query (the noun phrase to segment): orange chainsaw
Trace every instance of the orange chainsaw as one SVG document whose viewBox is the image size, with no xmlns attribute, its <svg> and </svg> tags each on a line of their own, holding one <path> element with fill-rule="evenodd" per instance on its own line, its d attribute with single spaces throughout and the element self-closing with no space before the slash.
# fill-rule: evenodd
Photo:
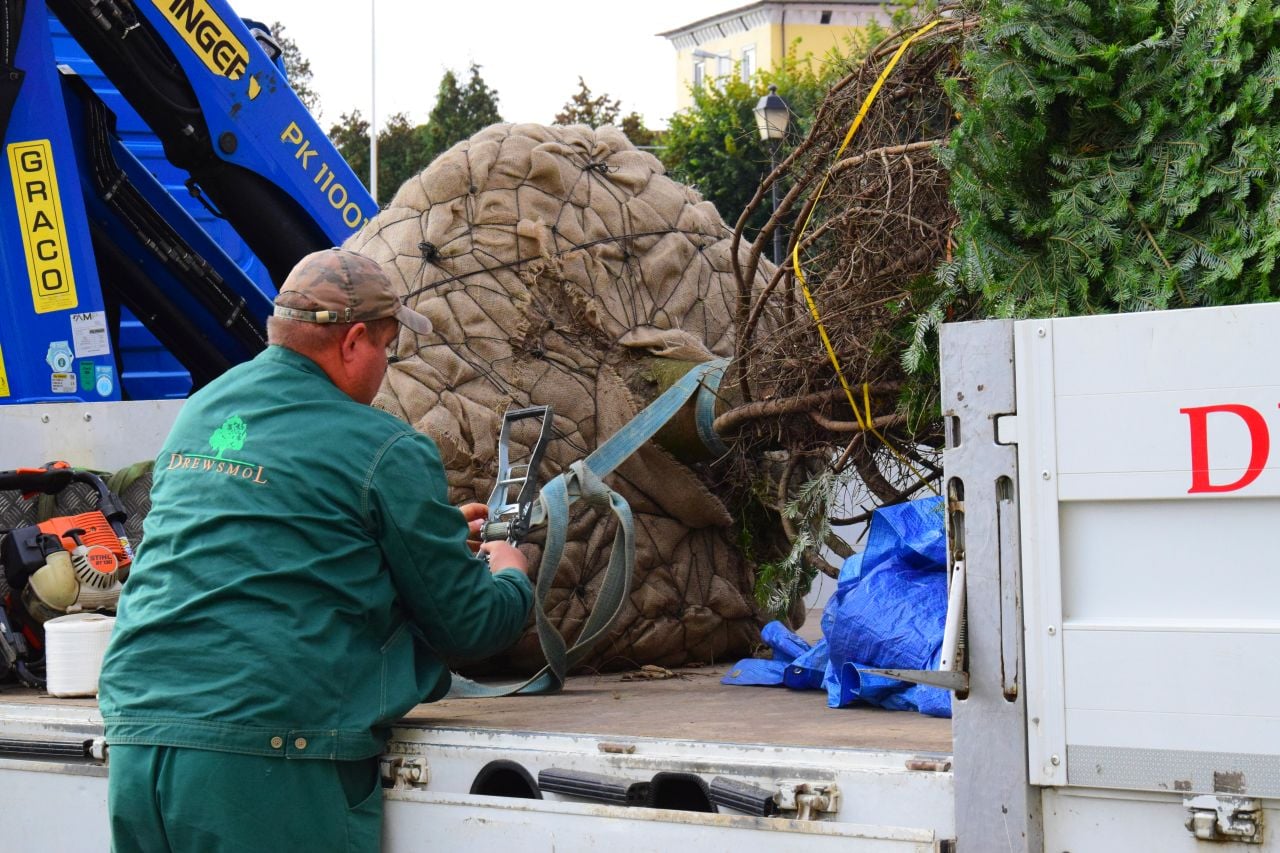
<svg viewBox="0 0 1280 853">
<path fill-rule="evenodd" d="M 4 531 L 0 543 L 0 561 L 8 587 L 0 617 L 0 676 L 16 670 L 21 678 L 24 668 L 18 664 L 43 657 L 43 622 L 60 615 L 81 611 L 114 610 L 134 552 L 123 524 L 128 516 L 122 502 L 96 474 L 57 461 L 43 467 L 0 472 L 0 491 L 22 491 L 28 500 L 39 494 L 56 494 L 75 482 L 87 483 L 98 492 L 98 509 Z"/>
</svg>

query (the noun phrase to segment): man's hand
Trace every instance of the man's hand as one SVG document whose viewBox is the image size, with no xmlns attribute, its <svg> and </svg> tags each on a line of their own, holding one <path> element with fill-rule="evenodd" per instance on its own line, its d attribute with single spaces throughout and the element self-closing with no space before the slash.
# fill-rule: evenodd
<svg viewBox="0 0 1280 853">
<path fill-rule="evenodd" d="M 503 539 L 486 543 L 480 546 L 480 551 L 487 554 L 489 558 L 490 571 L 495 573 L 504 569 L 511 568 L 518 570 L 528 576 L 529 572 L 527 560 L 519 550 Z"/>
<path fill-rule="evenodd" d="M 481 546 L 481 535 L 488 516 L 488 508 L 486 504 L 475 502 L 460 505 L 459 508 L 468 524 L 468 537 L 467 544 L 473 553 L 478 553 Z"/>
<path fill-rule="evenodd" d="M 474 502 L 462 505 L 459 508 L 468 524 L 469 534 L 467 544 L 474 553 L 485 553 L 488 557 L 491 572 L 496 572 L 509 568 L 517 569 L 528 576 L 529 572 L 527 559 L 519 550 L 504 540 L 482 543 L 481 538 L 484 525 L 488 517 L 488 508 L 485 504 Z"/>
</svg>

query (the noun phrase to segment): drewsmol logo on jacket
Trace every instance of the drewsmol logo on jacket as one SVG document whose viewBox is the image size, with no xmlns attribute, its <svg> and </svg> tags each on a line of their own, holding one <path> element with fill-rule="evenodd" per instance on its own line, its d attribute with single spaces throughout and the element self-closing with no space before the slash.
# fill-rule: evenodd
<svg viewBox="0 0 1280 853">
<path fill-rule="evenodd" d="M 228 451 L 238 451 L 242 449 L 247 437 L 248 425 L 240 416 L 233 415 L 226 418 L 208 439 L 209 446 L 216 452 L 216 456 L 193 453 L 172 452 L 166 470 L 184 469 L 228 476 L 264 486 L 268 481 L 264 474 L 264 466 L 251 462 L 227 458 L 223 455 Z"/>
</svg>

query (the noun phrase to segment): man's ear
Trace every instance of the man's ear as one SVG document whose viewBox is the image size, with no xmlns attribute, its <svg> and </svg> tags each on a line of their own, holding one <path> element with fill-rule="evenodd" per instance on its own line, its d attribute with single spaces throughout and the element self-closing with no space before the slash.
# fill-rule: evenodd
<svg viewBox="0 0 1280 853">
<path fill-rule="evenodd" d="M 349 327 L 341 342 L 341 355 L 344 362 L 348 362 L 355 358 L 360 345 L 369 334 L 369 330 L 366 324 L 362 322 L 356 322 Z"/>
</svg>

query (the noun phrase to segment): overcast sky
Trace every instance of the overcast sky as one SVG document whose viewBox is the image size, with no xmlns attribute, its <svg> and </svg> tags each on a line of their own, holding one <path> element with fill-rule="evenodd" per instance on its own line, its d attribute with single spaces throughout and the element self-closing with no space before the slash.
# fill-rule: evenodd
<svg viewBox="0 0 1280 853">
<path fill-rule="evenodd" d="M 511 0 L 364 0 L 323 6 L 311 0 L 230 0 L 240 16 L 283 24 L 313 68 L 313 87 L 320 96 L 324 128 L 355 107 L 369 116 L 371 69 L 371 2 L 376 2 L 376 63 L 377 107 L 380 123 L 392 114 L 405 111 L 416 124 L 426 121 L 443 71 L 453 68 L 463 79 L 471 61 L 481 65 L 484 80 L 498 91 L 500 112 L 506 120 L 548 123 L 575 91 L 580 73 L 595 94 L 606 93 L 622 101 L 623 113 L 639 110 L 650 127 L 663 127 L 675 109 L 676 83 L 675 51 L 668 40 L 654 35 L 745 4 L 746 0 L 558 0 L 540 3 Z"/>
</svg>

